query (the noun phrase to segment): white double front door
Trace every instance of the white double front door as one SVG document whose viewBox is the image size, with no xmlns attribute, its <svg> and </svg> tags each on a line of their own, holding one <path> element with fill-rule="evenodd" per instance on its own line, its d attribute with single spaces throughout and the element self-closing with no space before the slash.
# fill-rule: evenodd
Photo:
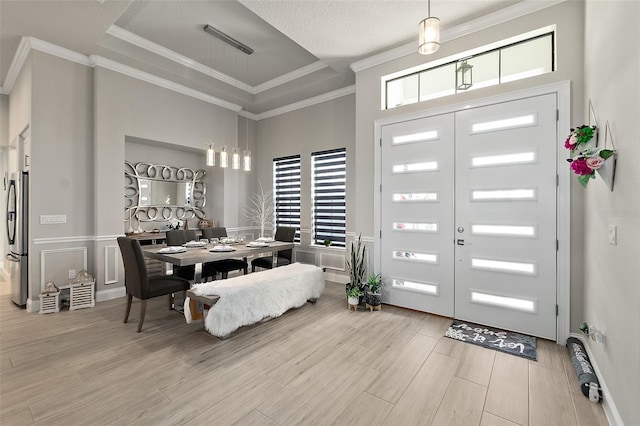
<svg viewBox="0 0 640 426">
<path fill-rule="evenodd" d="M 557 103 L 555 93 L 382 126 L 381 171 L 381 213 L 380 266 L 388 285 L 385 292 L 387 303 L 526 333 L 556 340 L 556 144 L 557 138 L 556 119 Z"/>
</svg>

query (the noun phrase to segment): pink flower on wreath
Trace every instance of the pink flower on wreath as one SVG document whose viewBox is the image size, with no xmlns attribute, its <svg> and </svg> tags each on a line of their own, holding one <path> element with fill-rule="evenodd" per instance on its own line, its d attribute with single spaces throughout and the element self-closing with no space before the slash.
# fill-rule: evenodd
<svg viewBox="0 0 640 426">
<path fill-rule="evenodd" d="M 573 134 L 572 134 L 566 139 L 565 144 L 565 148 L 569 150 L 573 150 L 575 148 L 577 141 L 576 136 Z"/>
<path fill-rule="evenodd" d="M 580 157 L 571 162 L 571 170 L 573 170 L 575 174 L 582 175 L 588 175 L 593 173 L 593 170 L 587 165 L 587 161 L 584 157 Z"/>
<path fill-rule="evenodd" d="M 596 157 L 591 157 L 586 159 L 586 164 L 590 169 L 595 170 L 599 169 L 604 163 L 605 161 L 602 157 L 598 156 L 594 156 Z"/>
</svg>

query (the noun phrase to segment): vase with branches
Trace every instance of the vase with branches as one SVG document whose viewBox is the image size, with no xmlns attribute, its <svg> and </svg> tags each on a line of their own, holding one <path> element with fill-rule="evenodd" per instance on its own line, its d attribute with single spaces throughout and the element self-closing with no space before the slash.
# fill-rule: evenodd
<svg viewBox="0 0 640 426">
<path fill-rule="evenodd" d="M 245 216 L 250 220 L 252 225 L 257 225 L 260 229 L 260 238 L 265 238 L 265 229 L 273 229 L 274 209 L 274 202 L 272 194 L 270 191 L 265 192 L 262 186 L 261 182 L 259 182 L 260 192 L 255 192 L 250 198 L 250 204 L 243 209 Z"/>
</svg>

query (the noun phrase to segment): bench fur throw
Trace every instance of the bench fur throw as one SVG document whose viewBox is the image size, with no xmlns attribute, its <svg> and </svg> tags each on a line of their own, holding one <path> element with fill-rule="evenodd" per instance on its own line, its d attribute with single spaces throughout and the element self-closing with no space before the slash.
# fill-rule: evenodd
<svg viewBox="0 0 640 426">
<path fill-rule="evenodd" d="M 294 263 L 294 264 L 226 279 L 196 285 L 192 289 L 196 294 L 205 296 L 216 295 L 220 296 L 218 302 L 209 310 L 204 323 L 205 329 L 214 336 L 225 337 L 240 327 L 256 323 L 268 317 L 278 317 L 290 309 L 299 307 L 305 304 L 308 299 L 317 299 L 323 291 L 325 285 L 323 272 L 321 268 L 309 264 Z M 185 317 L 187 322 L 191 322 L 191 314 L 189 309 L 188 299 L 185 303 Z"/>
</svg>

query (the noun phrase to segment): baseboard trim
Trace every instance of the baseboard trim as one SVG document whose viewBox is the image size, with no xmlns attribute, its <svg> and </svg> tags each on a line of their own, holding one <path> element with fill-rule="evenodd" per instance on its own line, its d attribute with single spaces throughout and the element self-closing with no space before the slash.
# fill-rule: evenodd
<svg viewBox="0 0 640 426">
<path fill-rule="evenodd" d="M 577 333 L 570 333 L 570 337 L 576 338 L 582 342 L 587 352 L 590 361 L 595 371 L 602 389 L 603 400 L 602 402 L 605 415 L 610 425 L 615 426 L 622 426 L 624 425 L 619 412 L 609 392 L 603 375 L 602 375 L 591 350 L 584 336 Z"/>
<path fill-rule="evenodd" d="M 339 283 L 343 284 L 347 284 L 349 282 L 349 278 L 347 275 L 326 271 L 324 274 L 325 280 Z"/>
<path fill-rule="evenodd" d="M 38 313 L 40 310 L 40 300 L 35 300 L 28 298 L 27 300 L 26 307 L 26 311 L 30 313 Z"/>
<path fill-rule="evenodd" d="M 123 286 L 117 288 L 102 290 L 96 292 L 96 302 L 100 302 L 120 298 L 126 296 L 126 288 Z"/>
</svg>

